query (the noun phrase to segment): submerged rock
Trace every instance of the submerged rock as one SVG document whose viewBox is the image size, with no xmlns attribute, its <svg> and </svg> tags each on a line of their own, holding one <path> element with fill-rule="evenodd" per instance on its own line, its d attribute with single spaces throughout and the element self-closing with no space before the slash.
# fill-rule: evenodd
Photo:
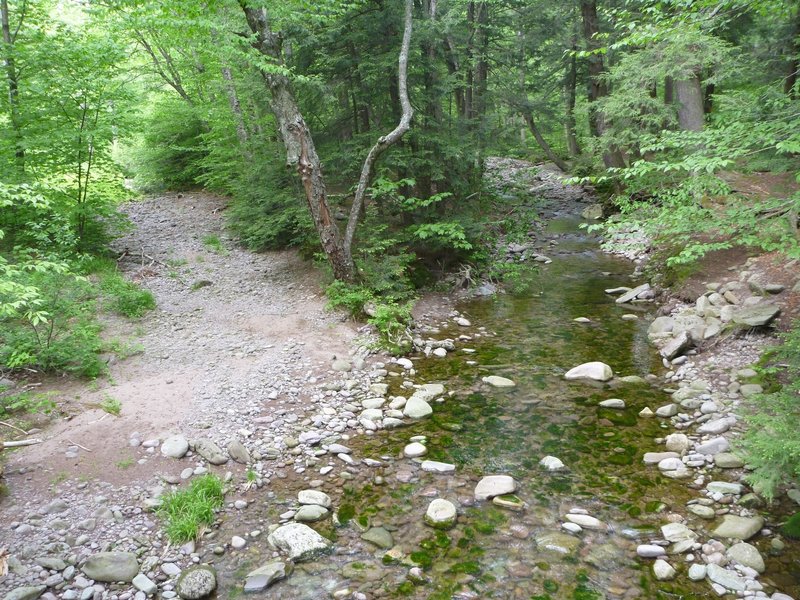
<svg viewBox="0 0 800 600">
<path fill-rule="evenodd" d="M 546 456 L 539 461 L 540 466 L 544 467 L 547 471 L 556 471 L 564 469 L 565 467 L 564 463 L 556 457 L 552 456 Z"/>
<path fill-rule="evenodd" d="M 455 524 L 457 517 L 457 509 L 453 503 L 445 499 L 437 498 L 430 503 L 424 518 L 425 523 L 437 529 L 449 529 Z"/>
<path fill-rule="evenodd" d="M 494 387 L 501 388 L 508 388 L 515 387 L 515 382 L 510 379 L 503 377 L 491 375 L 491 376 L 482 377 L 482 381 Z"/>
<path fill-rule="evenodd" d="M 516 491 L 516 483 L 512 477 L 505 475 L 484 476 L 476 486 L 474 492 L 475 499 L 480 501 L 490 499 L 494 497 L 506 494 L 510 494 Z"/>
<path fill-rule="evenodd" d="M 281 580 L 289 576 L 293 569 L 293 564 L 280 561 L 272 561 L 254 570 L 247 574 L 244 586 L 244 593 L 253 593 L 261 591 L 265 589 L 277 581 Z"/>
<path fill-rule="evenodd" d="M 308 561 L 332 550 L 333 546 L 331 542 L 309 527 L 301 523 L 291 523 L 280 527 L 268 536 L 269 543 L 280 551 L 285 552 L 292 561 L 299 562 Z"/>
</svg>

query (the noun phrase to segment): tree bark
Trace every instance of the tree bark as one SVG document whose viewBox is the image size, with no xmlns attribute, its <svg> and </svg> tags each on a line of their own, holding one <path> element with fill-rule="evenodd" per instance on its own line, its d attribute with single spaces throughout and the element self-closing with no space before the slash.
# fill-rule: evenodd
<svg viewBox="0 0 800 600">
<path fill-rule="evenodd" d="M 262 69 L 261 73 L 271 93 L 272 101 L 271 105 L 286 151 L 288 165 L 296 165 L 304 188 L 308 206 L 326 256 L 331 265 L 335 279 L 351 282 L 356 280 L 356 272 L 352 256 L 345 252 L 341 239 L 341 234 L 331 214 L 328 202 L 327 191 L 320 163 L 310 131 L 303 118 L 288 77 L 280 71 Z M 239 0 L 250 29 L 256 36 L 253 46 L 262 54 L 272 59 L 280 66 L 283 62 L 281 36 L 272 31 L 267 9 L 250 7 L 246 0 Z"/>
<path fill-rule="evenodd" d="M 221 68 L 221 71 L 228 99 L 230 108 L 236 123 L 236 132 L 243 156 L 247 159 L 252 158 L 249 148 L 249 135 L 246 128 L 240 102 L 238 96 L 234 83 L 230 68 L 226 66 Z"/>
<path fill-rule="evenodd" d="M 675 97 L 677 104 L 678 120 L 680 128 L 687 131 L 701 131 L 703 128 L 704 120 L 703 97 L 701 83 L 699 78 L 696 74 L 689 78 L 674 81 Z"/>
<path fill-rule="evenodd" d="M 544 138 L 535 123 L 532 113 L 528 110 L 523 112 L 523 117 L 535 139 L 550 161 L 552 161 L 561 171 L 566 173 L 569 169 L 568 165 L 555 154 L 550 146 Z"/>
<path fill-rule="evenodd" d="M 670 106 L 673 102 L 674 94 L 674 82 L 672 77 L 666 76 L 664 79 L 664 103 Z"/>
<path fill-rule="evenodd" d="M 404 31 L 398 62 L 398 92 L 402 113 L 398 125 L 388 134 L 379 138 L 370 150 L 363 164 L 359 181 L 356 188 L 344 238 L 344 250 L 347 255 L 351 255 L 353 242 L 359 218 L 364 207 L 366 191 L 373 177 L 375 164 L 380 155 L 399 141 L 408 130 L 413 116 L 413 109 L 409 100 L 407 82 L 408 59 L 413 21 L 413 0 L 405 0 Z"/>
<path fill-rule="evenodd" d="M 575 113 L 577 73 L 577 59 L 575 53 L 577 49 L 577 44 L 573 39 L 572 49 L 567 66 L 565 81 L 565 105 L 566 110 L 565 119 L 565 135 L 569 154 L 573 157 L 579 156 L 581 152 L 577 139 Z"/>
<path fill-rule="evenodd" d="M 798 95 L 796 87 L 798 79 L 798 72 L 800 69 L 800 2 L 796 1 L 794 10 L 795 10 L 792 32 L 792 36 L 789 42 L 789 61 L 787 77 L 784 81 L 784 92 L 789 95 L 791 99 L 796 99 Z"/>
<path fill-rule="evenodd" d="M 11 34 L 9 9 L 7 0 L 0 0 L 0 23 L 2 30 L 3 56 L 8 89 L 8 98 L 11 124 L 14 135 L 15 156 L 17 167 L 21 173 L 25 171 L 25 154 L 19 105 L 19 85 L 18 74 L 14 57 L 14 44 L 16 36 Z"/>
</svg>

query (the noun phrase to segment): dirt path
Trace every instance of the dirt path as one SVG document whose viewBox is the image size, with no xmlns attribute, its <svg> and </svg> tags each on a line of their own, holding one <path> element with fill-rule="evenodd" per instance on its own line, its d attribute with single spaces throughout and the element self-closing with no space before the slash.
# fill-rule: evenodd
<svg viewBox="0 0 800 600">
<path fill-rule="evenodd" d="M 141 349 L 134 357 L 110 362 L 109 376 L 96 382 L 48 383 L 61 413 L 74 416 L 56 421 L 38 435 L 45 442 L 13 453 L 5 468 L 10 495 L 2 500 L 3 522 L 12 526 L 0 528 L 0 546 L 29 558 L 43 552 L 55 540 L 62 544 L 73 523 L 51 525 L 46 515 L 59 515 L 74 523 L 116 504 L 134 514 L 143 489 L 159 485 L 159 475 L 176 479 L 184 463 L 160 456 L 156 441 L 178 432 L 190 439 L 207 436 L 223 446 L 230 438 L 252 431 L 254 420 L 277 430 L 262 440 L 269 444 L 286 432 L 280 419 L 297 424 L 319 375 L 329 370 L 333 356 L 346 357 L 357 330 L 338 314 L 326 311 L 318 275 L 293 252 L 254 254 L 240 249 L 224 237 L 224 200 L 206 193 L 166 196 L 132 204 L 125 207 L 135 228 L 115 245 L 128 253 L 120 262 L 121 270 L 155 294 L 158 307 L 139 322 L 109 321 L 105 334 Z M 122 403 L 121 415 L 113 417 L 96 406 L 110 397 Z M 48 513 L 49 502 L 56 497 L 66 509 Z M 101 537 L 111 539 L 120 532 L 108 526 Z M 102 547 L 102 540 L 88 542 Z"/>
</svg>

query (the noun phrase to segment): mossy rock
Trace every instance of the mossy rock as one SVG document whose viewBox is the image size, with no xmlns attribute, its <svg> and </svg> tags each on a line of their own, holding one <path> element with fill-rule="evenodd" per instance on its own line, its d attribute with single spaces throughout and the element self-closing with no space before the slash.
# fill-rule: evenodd
<svg viewBox="0 0 800 600">
<path fill-rule="evenodd" d="M 787 521 L 781 528 L 781 533 L 785 536 L 791 539 L 800 539 L 800 513 L 797 513 L 790 517 Z"/>
</svg>

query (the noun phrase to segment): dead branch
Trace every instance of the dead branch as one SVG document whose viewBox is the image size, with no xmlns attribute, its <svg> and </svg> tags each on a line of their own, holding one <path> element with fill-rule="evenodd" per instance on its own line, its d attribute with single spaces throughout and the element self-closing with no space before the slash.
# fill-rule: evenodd
<svg viewBox="0 0 800 600">
<path fill-rule="evenodd" d="M 82 445 L 77 443 L 70 439 L 67 439 L 67 442 L 84 450 L 88 452 L 92 452 L 92 450 Z"/>
<path fill-rule="evenodd" d="M 6 422 L 0 420 L 0 424 L 20 432 L 24 435 L 28 435 L 28 432 L 18 427 Z"/>
<path fill-rule="evenodd" d="M 3 448 L 11 448 L 27 446 L 38 444 L 44 442 L 40 439 L 28 439 L 24 440 L 3 442 Z"/>
</svg>

